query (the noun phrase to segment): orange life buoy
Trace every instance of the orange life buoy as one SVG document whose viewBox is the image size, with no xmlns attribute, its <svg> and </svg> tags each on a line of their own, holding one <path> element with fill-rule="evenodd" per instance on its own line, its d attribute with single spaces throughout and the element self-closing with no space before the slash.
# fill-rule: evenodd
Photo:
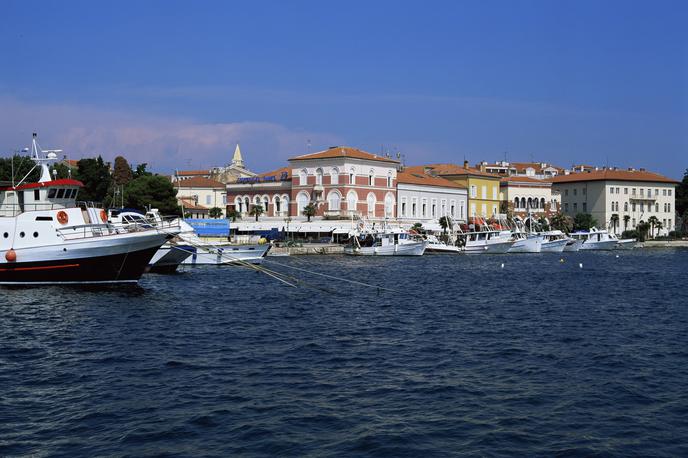
<svg viewBox="0 0 688 458">
<path fill-rule="evenodd" d="M 105 211 L 106 210 L 101 210 L 100 213 L 100 217 L 103 223 L 107 223 L 107 215 Z"/>
<path fill-rule="evenodd" d="M 59 223 L 63 225 L 67 223 L 69 219 L 67 213 L 64 211 L 59 211 L 57 214 L 57 219 Z"/>
<path fill-rule="evenodd" d="M 14 251 L 11 247 L 10 250 L 7 251 L 5 255 L 5 257 L 8 262 L 12 262 L 16 261 L 17 258 L 15 250 Z"/>
</svg>

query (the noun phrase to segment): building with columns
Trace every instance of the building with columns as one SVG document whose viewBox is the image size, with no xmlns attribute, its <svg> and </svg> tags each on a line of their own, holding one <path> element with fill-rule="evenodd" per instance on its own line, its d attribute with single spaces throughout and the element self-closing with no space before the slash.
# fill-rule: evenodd
<svg viewBox="0 0 688 458">
<path fill-rule="evenodd" d="M 675 229 L 675 189 L 679 182 L 662 175 L 644 170 L 608 168 L 561 175 L 552 178 L 553 188 L 560 193 L 563 214 L 574 216 L 579 213 L 589 213 L 595 218 L 600 226 L 607 227 L 615 233 L 635 229 L 641 221 L 647 222 L 651 216 L 655 216 L 662 224 L 660 235 L 666 234 Z"/>
<path fill-rule="evenodd" d="M 500 185 L 502 200 L 502 212 L 514 215 L 524 219 L 530 214 L 536 219 L 543 218 L 548 218 L 559 211 L 560 205 L 560 197 L 558 192 L 552 190 L 552 182 L 548 180 L 539 179 L 526 176 L 519 176 L 513 175 L 501 179 Z"/>
</svg>

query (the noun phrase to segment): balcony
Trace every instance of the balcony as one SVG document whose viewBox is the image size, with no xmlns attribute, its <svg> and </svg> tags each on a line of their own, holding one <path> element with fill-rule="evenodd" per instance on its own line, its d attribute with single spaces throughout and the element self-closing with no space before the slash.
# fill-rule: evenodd
<svg viewBox="0 0 688 458">
<path fill-rule="evenodd" d="M 656 201 L 656 195 L 655 197 L 651 196 L 646 196 L 634 194 L 633 194 L 628 198 L 632 201 L 648 201 L 652 202 Z"/>
</svg>

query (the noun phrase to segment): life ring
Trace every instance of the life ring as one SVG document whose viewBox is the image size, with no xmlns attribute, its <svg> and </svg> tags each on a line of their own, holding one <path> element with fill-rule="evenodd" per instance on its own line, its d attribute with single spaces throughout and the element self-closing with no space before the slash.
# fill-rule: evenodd
<svg viewBox="0 0 688 458">
<path fill-rule="evenodd" d="M 100 214 L 100 218 L 103 223 L 107 223 L 107 215 L 105 211 L 106 210 L 101 209 Z"/>
<path fill-rule="evenodd" d="M 68 219 L 68 215 L 64 210 L 63 212 L 62 210 L 57 213 L 57 220 L 60 224 L 64 225 L 68 223 L 69 217 Z"/>
</svg>

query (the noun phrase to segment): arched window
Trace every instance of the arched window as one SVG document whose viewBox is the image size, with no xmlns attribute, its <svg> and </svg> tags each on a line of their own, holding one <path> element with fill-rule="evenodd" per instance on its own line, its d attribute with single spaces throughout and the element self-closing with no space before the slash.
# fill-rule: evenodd
<svg viewBox="0 0 688 458">
<path fill-rule="evenodd" d="M 539 205 L 539 202 L 537 198 L 534 198 L 532 201 L 532 207 L 533 209 L 537 209 Z"/>
<path fill-rule="evenodd" d="M 374 170 L 371 169 L 368 176 L 368 185 L 370 186 L 374 186 L 375 183 L 375 179 Z"/>
<path fill-rule="evenodd" d="M 244 212 L 243 211 L 243 202 L 241 198 L 240 197 L 236 197 L 235 200 L 235 210 L 240 213 Z"/>
<path fill-rule="evenodd" d="M 392 187 L 392 174 L 393 173 L 389 172 L 387 178 L 387 187 L 390 188 Z"/>
<path fill-rule="evenodd" d="M 290 208 L 289 207 L 289 196 L 285 195 L 281 195 L 281 207 L 283 214 L 288 214 Z"/>
<path fill-rule="evenodd" d="M 339 211 L 340 209 L 341 201 L 341 197 L 338 191 L 331 191 L 328 195 L 328 209 L 331 211 Z"/>
<path fill-rule="evenodd" d="M 349 176 L 349 184 L 355 184 L 355 170 L 353 167 L 350 169 Z"/>
<path fill-rule="evenodd" d="M 521 203 L 520 207 L 521 209 L 525 209 L 526 207 L 526 201 L 525 197 L 522 197 L 520 201 Z"/>
<path fill-rule="evenodd" d="M 544 210 L 545 208 L 545 203 L 546 203 L 544 198 L 541 198 L 540 201 L 540 208 Z"/>
<path fill-rule="evenodd" d="M 339 178 L 339 169 L 336 167 L 334 167 L 331 172 L 331 184 L 338 184 Z"/>
<path fill-rule="evenodd" d="M 279 196 L 275 196 L 274 199 L 274 211 L 275 215 L 278 215 L 281 211 L 281 200 Z"/>
<path fill-rule="evenodd" d="M 532 209 L 533 207 L 533 202 L 532 198 L 529 197 L 527 200 L 527 207 L 525 208 Z"/>
<path fill-rule="evenodd" d="M 299 173 L 299 184 L 302 186 L 307 185 L 307 171 L 306 169 L 302 169 Z"/>
<path fill-rule="evenodd" d="M 317 168 L 315 173 L 316 175 L 316 185 L 322 185 L 323 183 L 323 171 L 321 168 Z"/>
<path fill-rule="evenodd" d="M 393 218 L 394 208 L 394 198 L 392 194 L 388 193 L 385 197 L 384 208 L 385 206 L 385 216 L 389 218 Z"/>
<path fill-rule="evenodd" d="M 298 194 L 296 198 L 298 215 L 301 216 L 304 209 L 308 204 L 310 199 L 308 194 L 302 191 Z"/>
<path fill-rule="evenodd" d="M 250 209 L 250 201 L 248 197 L 245 197 L 244 200 L 244 212 L 248 212 Z"/>
<path fill-rule="evenodd" d="M 347 197 L 347 210 L 351 212 L 355 212 L 357 209 L 357 205 L 358 197 L 356 192 L 352 190 L 348 192 Z"/>
<path fill-rule="evenodd" d="M 264 212 L 267 214 L 268 213 L 269 205 L 269 200 L 268 196 L 263 196 L 263 204 L 262 204 Z"/>
<path fill-rule="evenodd" d="M 370 192 L 367 196 L 367 204 L 368 216 L 375 216 L 375 211 L 376 199 L 374 194 Z"/>
<path fill-rule="evenodd" d="M 514 200 L 514 209 L 516 209 L 520 208 L 520 201 L 518 197 L 517 196 Z"/>
</svg>

